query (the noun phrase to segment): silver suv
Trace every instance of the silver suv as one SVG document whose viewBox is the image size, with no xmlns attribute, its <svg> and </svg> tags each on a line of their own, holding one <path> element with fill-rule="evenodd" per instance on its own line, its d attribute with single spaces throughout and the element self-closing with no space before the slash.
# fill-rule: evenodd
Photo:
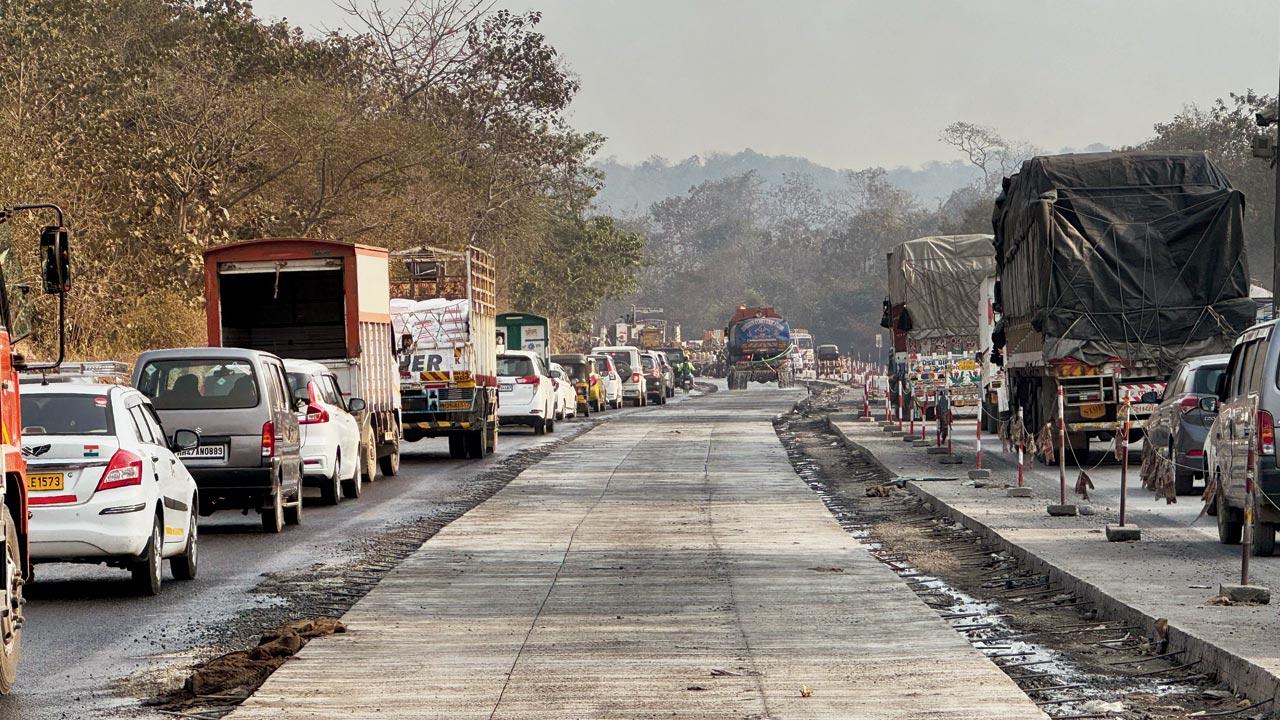
<svg viewBox="0 0 1280 720">
<path fill-rule="evenodd" d="M 1244 509 L 1246 505 L 1245 479 L 1251 444 L 1255 454 L 1255 504 L 1253 538 L 1253 552 L 1261 556 L 1272 555 L 1275 549 L 1276 525 L 1280 523 L 1280 467 L 1276 463 L 1275 418 L 1280 412 L 1280 380 L 1277 356 L 1280 352 L 1280 343 L 1273 339 L 1276 320 L 1249 328 L 1237 339 L 1224 374 L 1218 384 L 1216 396 L 1200 400 L 1201 410 L 1218 413 L 1209 433 L 1206 455 L 1212 477 L 1219 485 L 1210 514 L 1216 514 L 1220 542 L 1234 545 L 1241 541 Z"/>
<path fill-rule="evenodd" d="M 300 524 L 302 515 L 302 473 L 300 429 L 283 362 L 275 355 L 260 351 L 234 348 L 189 348 L 147 351 L 140 356 L 134 369 L 134 385 L 151 400 L 154 408 L 167 427 L 195 428 L 200 435 L 199 446 L 178 453 L 199 487 L 200 513 L 206 515 L 223 508 L 259 510 L 265 531 L 280 532 L 285 524 Z"/>
</svg>

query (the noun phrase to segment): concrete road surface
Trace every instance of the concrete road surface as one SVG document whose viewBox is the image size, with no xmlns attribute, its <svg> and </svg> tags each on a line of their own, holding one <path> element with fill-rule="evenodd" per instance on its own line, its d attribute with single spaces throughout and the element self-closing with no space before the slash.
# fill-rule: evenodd
<svg viewBox="0 0 1280 720">
<path fill-rule="evenodd" d="M 349 633 L 314 640 L 230 717 L 237 720 L 321 718 L 859 718 L 1045 718 L 1015 684 L 921 602 L 894 573 L 848 535 L 794 472 L 770 422 L 776 414 L 787 411 L 803 392 L 754 387 L 746 392 L 719 392 L 696 403 L 636 414 L 599 426 L 556 451 L 426 543 L 346 615 Z"/>
</svg>

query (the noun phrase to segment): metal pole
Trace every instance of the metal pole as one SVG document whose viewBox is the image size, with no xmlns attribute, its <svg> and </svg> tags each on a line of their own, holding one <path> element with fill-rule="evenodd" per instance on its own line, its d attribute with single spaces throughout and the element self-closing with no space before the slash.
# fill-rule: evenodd
<svg viewBox="0 0 1280 720">
<path fill-rule="evenodd" d="M 953 421 L 954 415 L 949 405 L 945 419 L 945 423 L 947 442 L 947 454 L 951 455 L 953 451 L 952 445 Z"/>
<path fill-rule="evenodd" d="M 1273 308 L 1277 307 L 1276 300 L 1280 300 L 1280 296 L 1276 296 L 1280 291 L 1280 157 L 1273 156 L 1272 161 L 1275 171 L 1275 211 L 1273 225 Z M 1280 153 L 1280 145 L 1276 145 L 1274 152 Z M 1280 122 L 1277 122 L 1277 131 L 1280 135 Z M 1277 94 L 1277 102 L 1280 103 L 1280 94 Z M 1278 108 L 1278 119 L 1280 119 L 1280 108 Z"/>
<path fill-rule="evenodd" d="M 1124 418 L 1118 440 L 1118 450 L 1121 455 L 1121 465 L 1119 511 L 1119 526 L 1124 528 L 1126 515 L 1127 479 L 1128 457 L 1128 446 L 1130 422 L 1130 407 L 1127 401 L 1124 406 Z"/>
<path fill-rule="evenodd" d="M 1018 419 L 1018 425 L 1020 429 L 1017 447 L 1017 481 L 1018 487 L 1024 487 L 1024 475 L 1023 471 L 1025 442 L 1024 437 L 1025 429 L 1023 425 L 1022 410 L 1020 406 L 1017 411 Z"/>
<path fill-rule="evenodd" d="M 1058 448 L 1060 476 L 1060 505 L 1066 505 L 1066 486 L 1065 463 L 1066 446 L 1065 423 L 1065 399 L 1063 386 L 1059 385 L 1057 389 L 1059 444 Z"/>
<path fill-rule="evenodd" d="M 982 434 L 983 414 L 984 410 L 980 399 L 978 409 L 978 413 L 976 427 L 976 442 L 975 465 L 976 469 L 982 469 Z"/>
</svg>

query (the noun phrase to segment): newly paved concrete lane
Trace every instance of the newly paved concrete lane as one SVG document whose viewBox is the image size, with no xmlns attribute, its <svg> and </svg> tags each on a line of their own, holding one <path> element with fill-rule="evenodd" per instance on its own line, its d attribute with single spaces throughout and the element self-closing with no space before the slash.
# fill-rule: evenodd
<svg viewBox="0 0 1280 720">
<path fill-rule="evenodd" d="M 0 718 L 31 720 L 119 716 L 138 701 L 119 695 L 113 686 L 134 672 L 173 664 L 180 670 L 194 648 L 206 644 L 240 613 L 275 601 L 271 595 L 250 592 L 267 574 L 307 569 L 314 563 L 340 562 L 350 558 L 344 547 L 394 525 L 431 513 L 432 509 L 452 500 L 467 482 L 512 453 L 556 440 L 583 427 L 583 422 L 560 423 L 554 435 L 538 436 L 519 428 L 501 436 L 498 457 L 479 461 L 449 461 L 445 440 L 428 440 L 407 446 L 400 475 L 365 487 L 363 498 L 333 507 L 306 507 L 303 525 L 275 537 L 260 532 L 257 516 L 223 512 L 201 520 L 201 565 L 198 578 L 188 584 L 167 579 L 159 597 L 138 597 L 128 586 L 128 572 L 96 566 L 37 565 L 37 582 L 30 587 L 19 681 L 14 695 L 0 699 Z M 612 413 L 619 417 L 634 410 Z"/>
<path fill-rule="evenodd" d="M 231 716 L 237 720 L 317 718 L 860 718 L 1041 718 L 1045 717 L 1013 683 L 918 599 L 899 578 L 841 529 L 815 494 L 795 475 L 770 423 L 773 415 L 788 410 L 801 393 L 756 387 L 747 392 L 721 393 L 683 407 L 637 414 L 598 427 L 558 450 L 426 543 L 346 615 L 349 633 L 315 640 Z"/>
</svg>

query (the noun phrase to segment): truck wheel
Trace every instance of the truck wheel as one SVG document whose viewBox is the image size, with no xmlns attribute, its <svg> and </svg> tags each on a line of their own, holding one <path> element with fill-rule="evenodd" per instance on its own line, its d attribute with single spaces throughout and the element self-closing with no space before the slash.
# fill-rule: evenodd
<svg viewBox="0 0 1280 720">
<path fill-rule="evenodd" d="M 1232 516 L 1232 510 L 1226 502 L 1224 493 L 1220 483 L 1216 499 L 1217 511 L 1216 519 L 1220 543 L 1228 545 L 1236 545 L 1241 543 L 1242 531 L 1242 522 Z"/>
<path fill-rule="evenodd" d="M 161 518 L 157 515 L 154 520 L 151 535 L 143 551 L 142 557 L 130 564 L 130 569 L 133 586 L 139 594 L 149 596 L 157 595 L 161 590 L 163 562 L 162 558 L 163 538 L 163 528 Z"/>
<path fill-rule="evenodd" d="M 376 449 L 376 445 L 371 427 L 367 427 L 365 432 L 362 434 L 361 459 L 361 472 L 363 475 L 363 482 L 370 483 L 376 481 L 378 474 L 378 466 Z"/>
<path fill-rule="evenodd" d="M 1252 548 L 1254 556 L 1267 557 L 1274 555 L 1276 544 L 1276 526 L 1263 522 L 1255 516 L 1252 537 Z"/>
<path fill-rule="evenodd" d="M 271 507 L 260 510 L 262 524 L 265 532 L 275 534 L 283 532 L 284 526 L 284 505 L 282 488 L 278 482 L 274 492 Z"/>
<path fill-rule="evenodd" d="M 391 453 L 378 459 L 382 476 L 393 477 L 399 474 L 400 463 L 400 449 L 398 443 Z"/>
<path fill-rule="evenodd" d="M 2 634 L 0 650 L 0 695 L 7 695 L 11 693 L 15 684 L 21 652 L 21 640 L 24 611 L 22 565 L 15 524 L 6 505 L 0 511 L 5 531 L 5 541 L 3 610 L 7 611 L 0 615 L 0 630 Z"/>
<path fill-rule="evenodd" d="M 498 439 L 497 424 L 490 422 L 492 423 L 487 423 L 485 431 L 487 435 L 486 452 L 488 454 L 493 454 L 496 450 Z"/>
<path fill-rule="evenodd" d="M 464 435 L 460 433 L 452 433 L 448 435 L 449 454 L 451 459 L 464 459 L 467 455 L 466 444 Z"/>
<path fill-rule="evenodd" d="M 464 436 L 466 450 L 466 456 L 471 459 L 483 459 L 484 455 L 485 434 L 483 430 L 468 431 Z"/>
</svg>

